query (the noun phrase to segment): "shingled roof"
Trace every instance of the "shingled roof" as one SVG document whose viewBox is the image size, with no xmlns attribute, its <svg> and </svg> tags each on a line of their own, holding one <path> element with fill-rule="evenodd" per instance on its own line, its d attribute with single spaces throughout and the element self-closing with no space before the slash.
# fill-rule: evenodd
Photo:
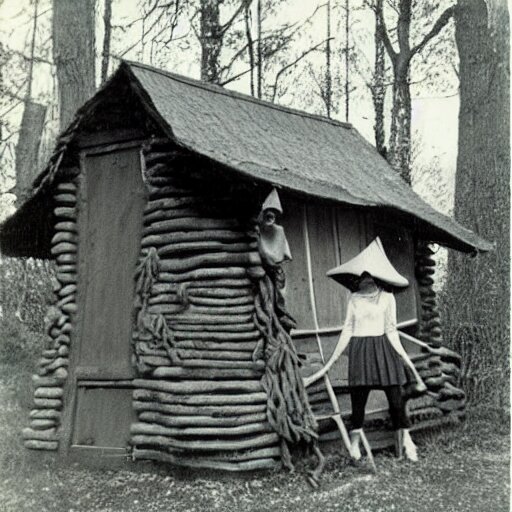
<svg viewBox="0 0 512 512">
<path fill-rule="evenodd" d="M 180 146 L 211 159 L 245 176 L 293 191 L 341 203 L 363 207 L 385 208 L 401 214 L 417 227 L 423 238 L 466 252 L 491 250 L 491 244 L 436 210 L 423 200 L 407 185 L 378 153 L 351 125 L 266 102 L 216 86 L 132 62 L 123 62 L 112 78 L 97 96 L 120 83 L 129 82 L 150 116 L 160 125 L 166 134 Z M 34 195 L 48 178 L 49 170 L 35 181 Z M 93 102 L 94 98 L 78 112 L 84 113 Z M 80 121 L 76 121 L 74 128 L 79 130 Z"/>
</svg>

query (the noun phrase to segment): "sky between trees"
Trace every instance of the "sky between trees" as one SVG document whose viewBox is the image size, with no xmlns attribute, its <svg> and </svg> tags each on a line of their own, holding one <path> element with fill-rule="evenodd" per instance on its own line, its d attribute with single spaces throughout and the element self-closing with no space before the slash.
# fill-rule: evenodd
<svg viewBox="0 0 512 512">
<path fill-rule="evenodd" d="M 458 81 L 456 72 L 457 58 L 453 33 L 453 20 L 429 46 L 424 58 L 414 65 L 411 74 L 413 105 L 412 125 L 413 139 L 413 187 L 436 207 L 447 213 L 451 210 L 457 145 Z M 275 102 L 320 115 L 326 114 L 318 85 L 325 73 L 326 56 L 324 51 L 327 25 L 327 12 L 325 0 L 274 0 L 275 8 L 263 21 L 263 33 L 270 33 L 287 25 L 301 28 L 265 71 L 264 97 L 269 98 L 269 87 L 280 69 L 299 58 L 299 62 L 281 76 Z M 152 6 L 156 0 L 114 0 L 112 6 L 112 26 L 110 73 L 118 66 L 119 57 L 138 61 L 196 78 L 200 76 L 200 49 L 195 32 L 194 1 L 189 0 L 190 9 L 178 19 L 174 32 L 174 41 L 165 45 L 161 42 L 170 31 L 169 18 L 157 21 Z M 4 83 L 0 97 L 0 111 L 8 124 L 7 146 L 2 155 L 2 171 L 0 175 L 0 216 L 5 216 L 13 197 L 5 193 L 13 184 L 14 175 L 13 154 L 24 104 L 19 99 L 26 85 L 33 28 L 34 0 L 4 0 L 0 5 L 0 40 L 4 41 L 3 77 Z M 375 17 L 362 0 L 349 0 L 349 53 L 350 121 L 372 144 L 374 116 L 369 89 L 365 84 L 372 70 L 374 55 L 373 38 Z M 49 106 L 39 163 L 44 166 L 57 130 L 56 88 L 51 49 L 51 28 L 52 6 L 50 0 L 39 0 L 34 50 L 35 57 L 32 91 L 33 99 Z M 333 118 L 345 120 L 344 102 L 345 66 L 345 0 L 331 0 L 331 35 L 333 99 Z M 451 1 L 431 2 L 432 9 L 423 13 L 424 19 L 414 20 L 412 39 L 421 37 L 435 18 Z M 104 0 L 96 1 L 96 22 L 97 86 L 100 81 L 101 55 L 104 32 Z M 227 65 L 237 50 L 236 37 L 240 37 L 244 22 L 242 16 L 229 31 L 227 45 L 220 58 Z M 249 74 L 225 86 L 245 93 L 250 93 Z M 228 3 L 221 11 L 221 22 L 230 18 L 235 8 Z M 247 68 L 240 58 L 230 70 L 233 77 Z M 391 101 L 391 87 L 388 87 L 386 102 L 388 113 Z M 389 8 L 389 26 L 393 25 L 393 11 Z M 255 14 L 252 6 L 250 23 L 254 26 Z M 302 54 L 316 46 L 316 50 L 301 58 Z M 143 41 L 141 36 L 144 30 L 148 32 Z M 435 168 L 434 176 L 428 171 Z"/>
</svg>

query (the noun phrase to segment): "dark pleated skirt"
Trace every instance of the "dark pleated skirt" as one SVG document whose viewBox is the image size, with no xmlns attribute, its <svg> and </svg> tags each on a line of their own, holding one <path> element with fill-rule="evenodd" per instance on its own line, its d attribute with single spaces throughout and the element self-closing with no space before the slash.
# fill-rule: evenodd
<svg viewBox="0 0 512 512">
<path fill-rule="evenodd" d="M 408 380 L 406 370 L 402 359 L 392 346 L 385 334 L 380 336 L 356 337 L 352 337 L 349 344 L 349 363 L 348 382 L 349 386 L 371 386 L 377 388 L 399 385 L 404 385 Z"/>
</svg>

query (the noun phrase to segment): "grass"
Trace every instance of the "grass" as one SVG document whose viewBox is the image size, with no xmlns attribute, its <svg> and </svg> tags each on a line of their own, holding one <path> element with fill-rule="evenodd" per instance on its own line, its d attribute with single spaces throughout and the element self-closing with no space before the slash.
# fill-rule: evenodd
<svg viewBox="0 0 512 512">
<path fill-rule="evenodd" d="M 341 455 L 331 453 L 320 490 L 313 491 L 308 488 L 304 474 L 311 461 L 298 463 L 296 472 L 258 473 L 242 477 L 214 474 L 206 475 L 161 467 L 151 470 L 94 470 L 73 465 L 63 466 L 46 459 L 34 461 L 33 452 L 23 449 L 19 432 L 26 425 L 31 397 L 29 365 L 0 366 L 0 512 L 67 512 L 234 511 L 311 511 L 382 512 L 395 511 L 434 512 L 509 511 L 509 421 L 493 411 L 482 409 L 469 410 L 467 421 L 458 427 L 416 435 L 420 456 L 418 464 L 396 460 L 389 451 L 376 454 L 378 474 L 374 475 L 365 468 L 352 467 Z"/>
</svg>

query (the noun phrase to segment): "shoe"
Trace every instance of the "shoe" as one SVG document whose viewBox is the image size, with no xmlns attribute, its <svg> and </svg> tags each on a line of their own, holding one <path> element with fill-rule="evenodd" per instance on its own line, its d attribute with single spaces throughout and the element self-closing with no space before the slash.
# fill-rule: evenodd
<svg viewBox="0 0 512 512">
<path fill-rule="evenodd" d="M 417 448 L 412 439 L 409 432 L 409 429 L 400 429 L 402 438 L 403 451 L 405 455 L 405 458 L 411 461 L 416 462 L 418 461 Z"/>
<path fill-rule="evenodd" d="M 360 444 L 362 429 L 356 429 L 351 431 L 350 432 L 350 441 L 351 439 L 350 454 L 354 461 L 359 461 L 361 458 Z"/>
</svg>

